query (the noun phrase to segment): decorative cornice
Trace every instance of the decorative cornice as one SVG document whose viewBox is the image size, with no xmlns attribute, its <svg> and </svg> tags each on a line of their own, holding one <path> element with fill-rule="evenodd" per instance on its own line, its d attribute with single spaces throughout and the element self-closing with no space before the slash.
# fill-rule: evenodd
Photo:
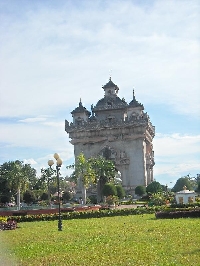
<svg viewBox="0 0 200 266">
<path fill-rule="evenodd" d="M 75 124 L 73 123 L 69 123 L 66 119 L 65 122 L 65 131 L 68 133 L 85 131 L 96 130 L 105 130 L 106 128 L 111 129 L 122 128 L 126 128 L 130 127 L 133 128 L 138 127 L 142 127 L 146 129 L 146 132 L 149 132 L 150 136 L 153 137 L 155 136 L 155 128 L 148 119 L 147 119 L 143 117 L 138 118 L 140 119 L 134 120 L 129 120 L 121 121 L 116 119 L 112 121 L 103 120 L 99 121 L 82 121 L 84 122 L 80 125 Z"/>
</svg>

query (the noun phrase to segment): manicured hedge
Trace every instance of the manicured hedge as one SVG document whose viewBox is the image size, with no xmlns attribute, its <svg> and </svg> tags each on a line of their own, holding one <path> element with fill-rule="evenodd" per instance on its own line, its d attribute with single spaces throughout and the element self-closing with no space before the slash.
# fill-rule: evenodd
<svg viewBox="0 0 200 266">
<path fill-rule="evenodd" d="M 196 203 L 184 204 L 175 204 L 177 203 L 171 204 L 171 208 L 188 208 L 192 207 L 190 208 L 194 207 L 192 208 L 200 207 L 200 202 L 194 202 Z"/>
<path fill-rule="evenodd" d="M 158 206 L 156 207 L 140 207 L 136 208 L 114 209 L 107 209 L 96 211 L 75 211 L 71 212 L 61 213 L 62 217 L 62 220 L 78 219 L 97 218 L 106 217 L 119 216 L 123 216 L 143 214 L 150 214 L 155 213 L 156 218 L 169 218 L 192 217 L 200 217 L 200 208 L 184 208 L 186 209 L 178 208 L 174 208 L 163 206 Z M 9 216 L 9 218 L 14 220 L 19 223 L 20 222 L 44 221 L 49 221 L 58 220 L 58 213 L 54 213 L 52 214 L 43 214 L 31 215 L 13 216 Z"/>
<path fill-rule="evenodd" d="M 146 208 L 142 207 L 144 208 L 120 209 L 114 209 L 94 211 L 83 211 L 79 212 L 75 211 L 74 212 L 62 213 L 62 220 L 76 219 L 95 218 L 107 217 L 118 216 L 125 216 L 129 215 L 146 214 L 155 213 L 155 211 L 162 210 L 162 208 L 150 207 L 152 208 Z M 50 221 L 57 220 L 58 218 L 58 213 L 54 214 L 43 214 L 33 215 L 17 216 L 13 217 L 13 216 L 8 217 L 14 219 L 17 223 L 22 222 L 43 221 Z"/>
<path fill-rule="evenodd" d="M 163 211 L 156 212 L 155 215 L 157 219 L 167 219 L 184 218 L 200 218 L 200 209 L 184 209 L 186 210 Z"/>
</svg>

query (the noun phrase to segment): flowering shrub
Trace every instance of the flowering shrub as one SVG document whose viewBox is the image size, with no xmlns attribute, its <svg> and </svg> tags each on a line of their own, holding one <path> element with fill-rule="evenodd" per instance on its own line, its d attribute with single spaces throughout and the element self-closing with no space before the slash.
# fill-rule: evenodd
<svg viewBox="0 0 200 266">
<path fill-rule="evenodd" d="M 118 197 L 113 195 L 111 195 L 106 198 L 106 204 L 107 202 L 109 206 L 110 205 L 117 204 L 119 201 Z"/>
<path fill-rule="evenodd" d="M 7 222 L 7 218 L 5 217 L 0 216 L 0 223 L 5 222 Z"/>
<path fill-rule="evenodd" d="M 5 217 L 0 217 L 0 230 L 12 230 L 17 228 L 17 222 L 14 220 L 10 218 L 6 219 Z"/>
</svg>

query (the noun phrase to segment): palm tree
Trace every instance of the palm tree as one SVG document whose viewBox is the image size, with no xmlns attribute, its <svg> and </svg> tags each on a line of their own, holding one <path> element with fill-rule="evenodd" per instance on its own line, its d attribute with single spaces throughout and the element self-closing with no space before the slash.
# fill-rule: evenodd
<svg viewBox="0 0 200 266">
<path fill-rule="evenodd" d="M 73 168 L 75 169 L 73 173 L 72 174 L 72 179 L 74 179 L 77 184 L 78 179 L 80 181 L 82 190 L 82 194 L 83 204 L 86 204 L 86 190 L 89 186 L 89 185 L 94 183 L 95 181 L 95 173 L 92 167 L 90 162 L 86 159 L 83 153 L 81 153 L 76 157 L 75 164 L 66 167 L 69 168 Z"/>
</svg>

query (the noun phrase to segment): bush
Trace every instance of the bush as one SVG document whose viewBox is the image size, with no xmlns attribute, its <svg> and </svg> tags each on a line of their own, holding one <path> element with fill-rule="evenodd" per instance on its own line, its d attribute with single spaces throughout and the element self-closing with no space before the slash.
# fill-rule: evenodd
<svg viewBox="0 0 200 266">
<path fill-rule="evenodd" d="M 145 194 L 146 192 L 146 187 L 141 185 L 139 187 L 138 185 L 135 189 L 135 193 L 136 195 L 141 196 Z"/>
<path fill-rule="evenodd" d="M 162 187 L 160 183 L 156 181 L 151 182 L 147 187 L 146 190 L 147 193 L 155 193 L 162 192 Z"/>
<path fill-rule="evenodd" d="M 184 218 L 199 218 L 200 216 L 200 209 L 190 209 L 186 210 L 170 211 L 166 211 L 162 212 L 164 211 L 156 212 L 156 214 L 155 215 L 157 219 L 167 219 Z"/>
<path fill-rule="evenodd" d="M 32 203 L 36 201 L 36 197 L 33 191 L 28 190 L 24 192 L 23 197 L 24 202 L 28 204 Z"/>
<path fill-rule="evenodd" d="M 73 195 L 71 192 L 67 191 L 65 191 L 62 196 L 63 200 L 66 202 L 72 199 Z"/>
<path fill-rule="evenodd" d="M 43 192 L 40 198 L 43 202 L 44 201 L 48 200 L 48 194 L 44 192 Z"/>
<path fill-rule="evenodd" d="M 171 208 L 185 208 L 194 207 L 192 208 L 196 207 L 200 207 L 200 202 L 193 202 L 195 203 L 185 204 L 179 204 L 175 203 L 171 204 Z"/>
<path fill-rule="evenodd" d="M 17 222 L 14 220 L 10 218 L 9 218 L 6 220 L 0 219 L 0 230 L 13 230 L 17 228 Z"/>
<path fill-rule="evenodd" d="M 97 204 L 97 196 L 95 195 L 91 195 L 87 198 L 89 198 L 91 204 Z"/>
<path fill-rule="evenodd" d="M 109 195 L 116 196 L 117 194 L 117 190 L 114 184 L 110 183 L 106 183 L 103 188 L 103 195 L 106 196 L 111 196 Z"/>
<path fill-rule="evenodd" d="M 154 207 L 150 208 L 146 207 L 142 207 L 140 208 L 136 208 L 116 209 L 111 209 L 113 210 L 108 209 L 104 209 L 97 211 L 80 211 L 82 212 L 74 211 L 70 212 L 62 213 L 62 220 L 78 219 L 93 218 L 109 217 L 114 216 L 124 216 L 131 215 L 146 214 L 150 214 L 155 213 L 155 211 L 163 210 L 162 208 Z M 47 214 L 49 215 L 43 214 L 40 214 L 36 215 L 30 215 L 10 217 L 11 219 L 15 219 L 16 222 L 23 222 L 42 221 L 49 221 L 58 220 L 58 214 Z"/>
<path fill-rule="evenodd" d="M 192 187 L 191 183 L 188 177 L 182 177 L 177 180 L 175 185 L 172 189 L 173 192 L 177 192 L 183 190 L 183 187 L 186 186 L 189 191 L 190 189 L 191 191 Z"/>
<path fill-rule="evenodd" d="M 124 188 L 120 185 L 116 185 L 117 195 L 119 199 L 120 199 L 124 198 L 125 194 L 125 192 Z"/>
</svg>

